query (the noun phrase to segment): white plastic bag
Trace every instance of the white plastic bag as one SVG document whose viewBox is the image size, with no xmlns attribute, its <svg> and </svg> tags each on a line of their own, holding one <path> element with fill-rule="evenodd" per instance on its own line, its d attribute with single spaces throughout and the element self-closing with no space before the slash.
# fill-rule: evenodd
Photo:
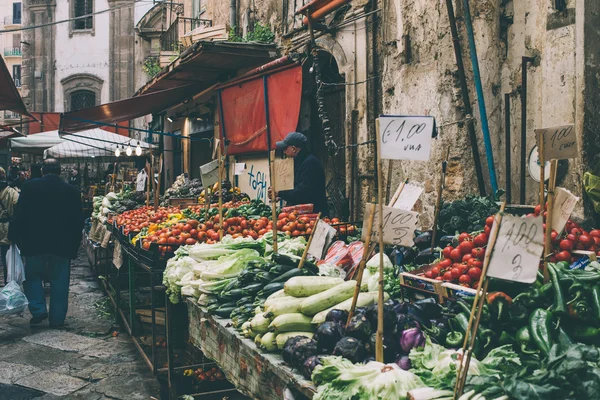
<svg viewBox="0 0 600 400">
<path fill-rule="evenodd" d="M 19 286 L 15 281 L 10 281 L 0 292 L 0 315 L 20 314 L 24 312 L 28 302 L 27 298 L 21 290 Z"/>
<path fill-rule="evenodd" d="M 15 281 L 19 287 L 25 279 L 25 275 L 23 262 L 18 247 L 14 244 L 12 244 L 9 249 L 6 256 L 7 268 L 7 282 Z"/>
</svg>

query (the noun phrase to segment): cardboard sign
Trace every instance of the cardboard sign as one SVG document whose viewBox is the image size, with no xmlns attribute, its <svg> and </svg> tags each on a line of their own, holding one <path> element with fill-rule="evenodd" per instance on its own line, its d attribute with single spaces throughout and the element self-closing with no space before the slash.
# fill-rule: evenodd
<svg viewBox="0 0 600 400">
<path fill-rule="evenodd" d="M 277 191 L 290 190 L 294 189 L 294 162 L 293 158 L 287 158 L 285 159 L 275 159 L 274 162 L 273 168 L 275 176 L 273 180 L 274 180 L 274 186 Z"/>
<path fill-rule="evenodd" d="M 312 240 L 308 250 L 308 254 L 314 257 L 318 260 L 321 260 L 325 251 L 329 246 L 333 239 L 336 233 L 336 230 L 328 224 L 322 220 L 319 220 L 315 226 Z"/>
<path fill-rule="evenodd" d="M 392 207 L 405 210 L 411 210 L 422 193 L 423 193 L 424 189 L 423 187 L 416 184 L 410 183 L 406 183 L 401 193 L 397 200 Z"/>
<path fill-rule="evenodd" d="M 435 121 L 433 117 L 423 116 L 381 116 L 377 121 L 379 128 L 379 146 L 382 159 L 411 160 L 425 161 L 429 159 L 431 148 L 431 143 L 432 137 L 435 127 Z"/>
<path fill-rule="evenodd" d="M 418 220 L 418 213 L 412 211 L 402 210 L 395 208 L 383 206 L 383 242 L 386 244 L 408 246 L 412 246 L 414 233 L 416 229 Z M 374 241 L 379 241 L 379 207 L 376 205 L 371 240 Z M 366 238 L 367 224 L 370 217 L 370 207 L 367 203 L 364 218 L 361 241 L 365 242 Z"/>
<path fill-rule="evenodd" d="M 552 229 L 553 229 L 560 233 L 566 224 L 576 205 L 580 198 L 571 193 L 569 190 L 560 187 L 556 187 L 555 194 L 552 217 Z"/>
<path fill-rule="evenodd" d="M 205 188 L 209 187 L 213 185 L 219 181 L 219 164 L 218 160 L 214 160 L 204 165 L 200 166 L 200 172 L 202 183 Z"/>
<path fill-rule="evenodd" d="M 539 141 L 540 134 L 543 138 L 544 142 L 544 160 L 547 161 L 553 159 L 565 159 L 578 157 L 580 153 L 578 147 L 574 126 L 575 125 L 565 125 L 548 128 L 536 129 L 535 131 L 536 137 Z"/>
<path fill-rule="evenodd" d="M 244 163 L 235 163 L 234 170 L 234 175 L 238 175 L 236 176 L 243 175 L 243 174 L 246 169 L 246 164 Z"/>
<path fill-rule="evenodd" d="M 489 248 L 486 257 L 491 257 L 487 275 L 495 278 L 526 283 L 533 283 L 537 278 L 540 258 L 544 250 L 542 216 L 526 218 L 505 214 L 502 219 L 494 248 Z M 494 222 L 493 233 L 497 222 Z"/>
</svg>

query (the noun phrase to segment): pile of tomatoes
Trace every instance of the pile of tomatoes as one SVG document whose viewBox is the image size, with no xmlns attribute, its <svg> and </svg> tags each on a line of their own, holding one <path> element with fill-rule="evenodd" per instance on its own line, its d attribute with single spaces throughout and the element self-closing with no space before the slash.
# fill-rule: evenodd
<svg viewBox="0 0 600 400">
<path fill-rule="evenodd" d="M 300 215 L 294 212 L 290 213 L 283 212 L 278 215 L 277 230 L 283 232 L 288 235 L 294 237 L 305 235 L 310 235 L 313 231 L 316 219 L 316 215 Z"/>
<path fill-rule="evenodd" d="M 473 288 L 477 288 L 482 271 L 484 257 L 489 238 L 489 233 L 494 220 L 494 217 L 488 217 L 484 231 L 473 236 L 465 232 L 460 234 L 458 240 L 458 247 L 448 246 L 443 249 L 443 259 L 424 274 L 427 278 L 454 283 L 467 287 Z"/>
<path fill-rule="evenodd" d="M 144 228 L 148 227 L 152 224 L 159 224 L 167 220 L 170 214 L 176 214 L 180 213 L 180 209 L 177 207 L 159 207 L 155 212 L 153 207 L 145 206 L 137 209 L 124 212 L 116 217 L 116 225 L 119 227 L 123 227 L 123 232 L 126 236 L 130 233 L 139 233 Z M 107 222 L 112 223 L 112 220 Z"/>
</svg>

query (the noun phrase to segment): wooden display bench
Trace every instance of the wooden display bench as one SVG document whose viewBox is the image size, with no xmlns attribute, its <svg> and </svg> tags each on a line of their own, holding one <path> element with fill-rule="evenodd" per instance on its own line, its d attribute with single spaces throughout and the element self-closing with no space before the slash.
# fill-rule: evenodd
<svg viewBox="0 0 600 400">
<path fill-rule="evenodd" d="M 215 361 L 224 372 L 228 380 L 235 385 L 237 390 L 254 399 L 267 400 L 284 399 L 312 399 L 316 389 L 313 384 L 294 371 L 284 363 L 279 353 L 265 353 L 258 349 L 252 340 L 244 338 L 237 333 L 231 326 L 231 320 L 219 318 L 209 315 L 195 302 L 188 300 L 189 326 L 189 334 L 191 342 L 200 349 L 206 356 Z"/>
</svg>

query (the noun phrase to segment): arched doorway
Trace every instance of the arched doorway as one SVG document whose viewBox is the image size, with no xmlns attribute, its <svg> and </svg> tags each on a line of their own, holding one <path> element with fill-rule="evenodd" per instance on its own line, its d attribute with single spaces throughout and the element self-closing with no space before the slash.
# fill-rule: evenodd
<svg viewBox="0 0 600 400">
<path fill-rule="evenodd" d="M 346 189 L 346 141 L 345 78 L 339 71 L 338 65 L 332 54 L 319 48 L 304 64 L 303 96 L 299 129 L 307 134 L 312 151 L 321 161 L 325 168 L 330 215 L 338 216 L 347 220 L 349 216 L 349 204 Z"/>
</svg>

